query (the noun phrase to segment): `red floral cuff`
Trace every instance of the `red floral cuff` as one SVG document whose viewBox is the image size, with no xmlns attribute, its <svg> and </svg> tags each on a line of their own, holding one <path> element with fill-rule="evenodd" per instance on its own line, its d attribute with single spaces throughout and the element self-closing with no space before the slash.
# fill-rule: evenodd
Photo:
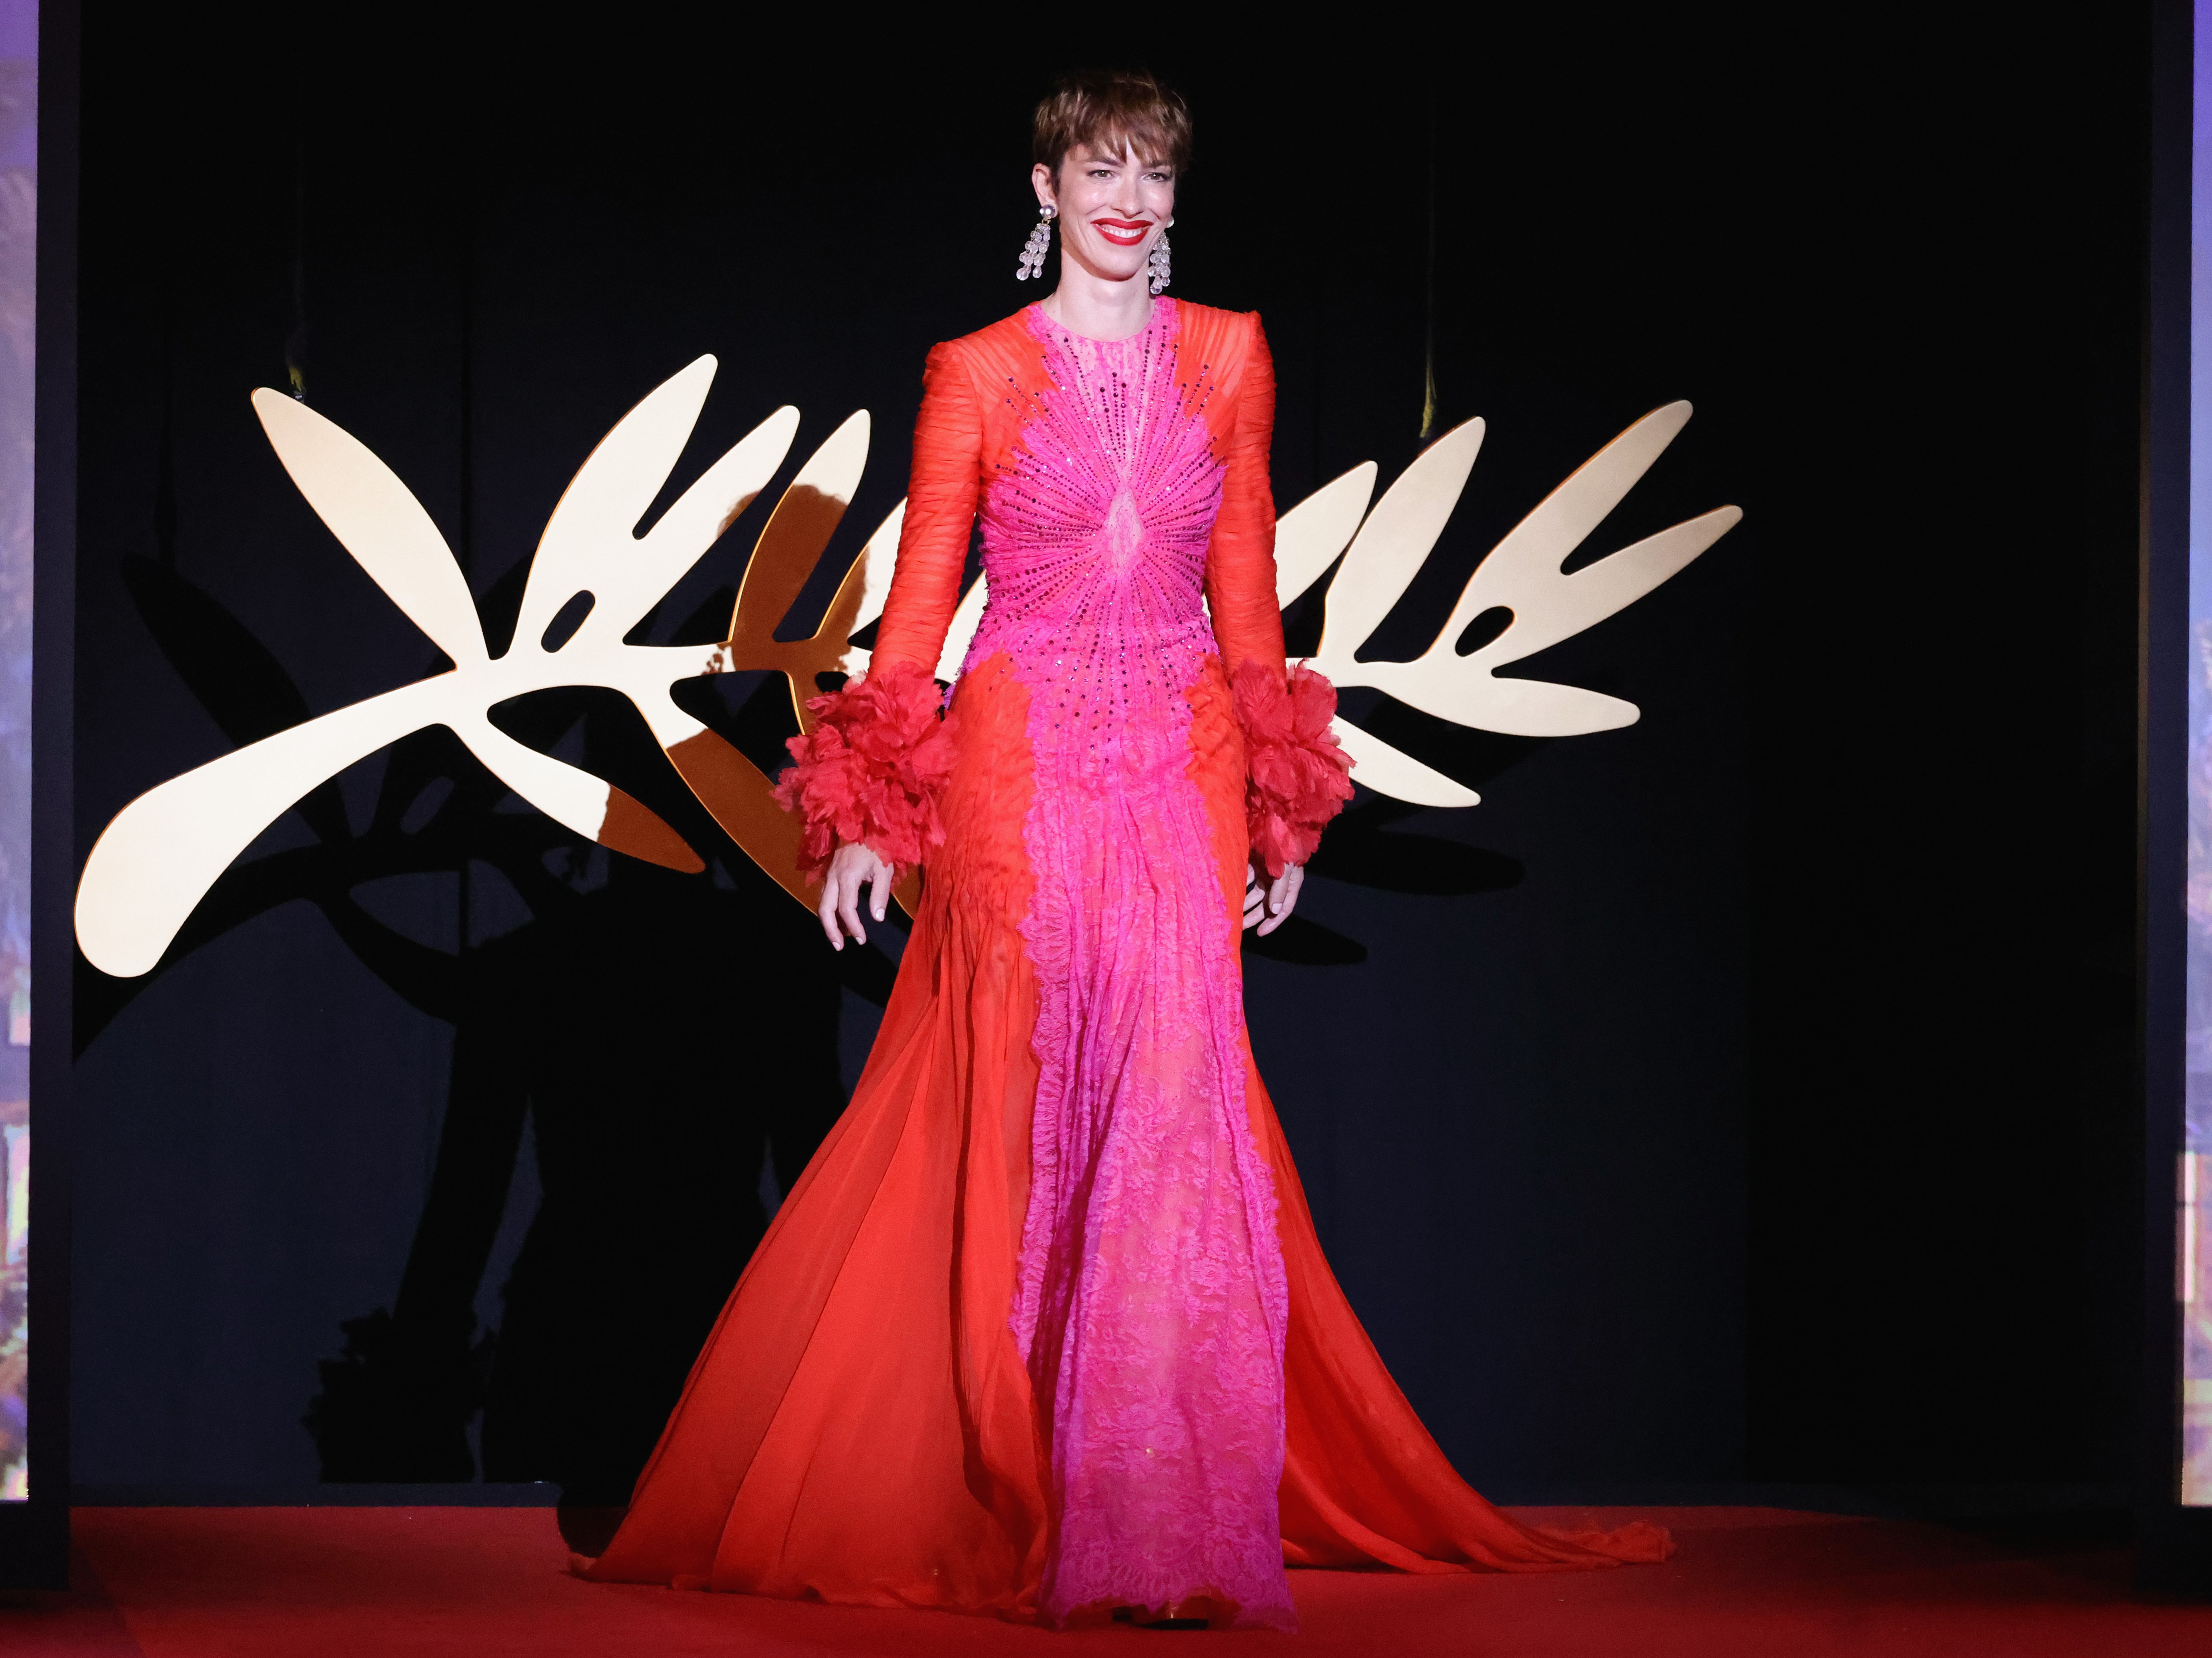
<svg viewBox="0 0 2212 1658">
<path fill-rule="evenodd" d="M 952 768 L 953 743 L 940 711 L 941 694 L 929 673 L 911 664 L 892 664 L 806 705 L 817 723 L 812 732 L 787 742 L 795 763 L 782 773 L 775 791 L 779 804 L 804 819 L 800 870 L 818 878 L 839 845 L 865 843 L 887 862 L 903 870 L 919 865 L 945 836 L 936 799 Z"/>
<path fill-rule="evenodd" d="M 1280 875 L 1285 865 L 1308 862 L 1318 844 L 1322 830 L 1354 793 L 1348 774 L 1352 762 L 1330 731 L 1337 701 L 1334 688 L 1325 677 L 1301 665 L 1284 671 L 1252 659 L 1239 665 L 1233 682 L 1235 705 L 1244 731 L 1248 754 L 1247 818 L 1251 846 L 1273 877 Z"/>
</svg>

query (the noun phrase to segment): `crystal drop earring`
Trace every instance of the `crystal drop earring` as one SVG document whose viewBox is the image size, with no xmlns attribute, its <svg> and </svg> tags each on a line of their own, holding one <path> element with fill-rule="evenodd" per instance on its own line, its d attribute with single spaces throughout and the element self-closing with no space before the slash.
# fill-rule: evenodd
<svg viewBox="0 0 2212 1658">
<path fill-rule="evenodd" d="M 1148 257 L 1150 274 L 1150 292 L 1156 296 L 1168 288 L 1171 279 L 1170 249 L 1164 226 L 1161 235 Z"/>
<path fill-rule="evenodd" d="M 1027 280 L 1034 276 L 1041 278 L 1042 266 L 1049 251 L 1051 222 L 1056 216 L 1056 208 L 1048 205 L 1040 207 L 1038 222 L 1032 229 L 1022 254 L 1017 273 L 1017 280 Z"/>
</svg>

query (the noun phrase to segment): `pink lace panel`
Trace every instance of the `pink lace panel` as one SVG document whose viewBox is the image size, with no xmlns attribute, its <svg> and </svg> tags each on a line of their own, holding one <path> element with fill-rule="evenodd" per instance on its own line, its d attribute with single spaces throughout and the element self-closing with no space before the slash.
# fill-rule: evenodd
<svg viewBox="0 0 2212 1658">
<path fill-rule="evenodd" d="M 1012 1321 L 1048 1423 L 1058 1527 L 1041 1593 L 1041 1611 L 1058 1622 L 1083 1609 L 1212 1597 L 1234 1608 L 1237 1623 L 1293 1628 L 1276 1508 L 1284 1446 L 1283 1346 L 1287 1298 L 1270 1180 L 1251 1139 L 1244 1098 L 1241 976 L 1201 798 L 1188 774 L 1189 689 L 1215 647 L 1201 602 L 1205 555 L 1224 480 L 1202 415 L 1209 377 L 1179 355 L 1174 301 L 1161 299 L 1145 332 L 1111 344 L 1080 339 L 1030 311 L 1054 385 L 1026 412 L 1021 456 L 987 489 L 982 512 L 990 600 L 968 663 L 1006 652 L 1027 688 L 1036 783 L 1024 835 L 1036 882 L 1024 932 L 1040 987 L 1032 1183 Z"/>
</svg>

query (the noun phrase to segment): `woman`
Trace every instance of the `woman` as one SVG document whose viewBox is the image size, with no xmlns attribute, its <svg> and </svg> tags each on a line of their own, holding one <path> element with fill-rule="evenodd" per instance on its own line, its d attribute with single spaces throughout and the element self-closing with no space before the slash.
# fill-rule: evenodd
<svg viewBox="0 0 2212 1658">
<path fill-rule="evenodd" d="M 1396 1388 L 1329 1273 L 1244 1033 L 1237 937 L 1250 887 L 1262 932 L 1289 915 L 1321 828 L 1351 793 L 1326 680 L 1285 662 L 1272 562 L 1272 367 L 1258 319 L 1165 298 L 1176 185 L 1190 146 L 1184 106 L 1146 76 L 1075 78 L 1038 109 L 1034 176 L 1041 216 L 1019 273 L 1031 275 L 1059 224 L 1062 281 L 1042 303 L 930 354 L 897 569 L 866 677 L 823 700 L 779 792 L 803 817 L 830 941 L 863 940 L 862 892 L 878 922 L 899 870 L 926 865 L 922 900 L 878 1039 L 849 1108 L 796 1186 L 732 1297 L 594 1577 L 1075 1621 L 1092 1617 L 1293 1628 L 1285 1564 L 1565 1570 L 1665 1554 L 1652 1527 L 1568 1537 L 1528 1530 L 1461 1482 Z M 943 719 L 933 677 L 979 506 L 991 598 Z"/>
</svg>

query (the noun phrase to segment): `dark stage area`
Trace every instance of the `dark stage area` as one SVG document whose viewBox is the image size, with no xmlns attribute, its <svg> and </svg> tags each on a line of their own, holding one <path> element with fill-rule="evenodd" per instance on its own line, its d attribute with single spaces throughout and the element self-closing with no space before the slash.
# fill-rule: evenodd
<svg viewBox="0 0 2212 1658">
<path fill-rule="evenodd" d="M 1175 294 L 1264 316 L 1282 386 L 1272 469 L 1282 509 L 1367 459 L 1389 484 L 1418 454 L 1430 375 L 1442 430 L 1480 415 L 1489 432 L 1460 507 L 1368 654 L 1425 649 L 1477 560 L 1577 466 L 1643 414 L 1686 398 L 1695 418 L 1584 550 L 1591 557 L 1726 503 L 1744 522 L 1648 599 L 1513 669 L 1633 701 L 1639 724 L 1551 740 L 1472 732 L 1358 690 L 1345 704 L 1376 734 L 1483 794 L 1473 810 L 1417 809 L 1365 793 L 1323 841 L 1294 924 L 1245 951 L 1251 1033 L 1334 1267 L 1385 1360 L 1462 1473 L 1504 1501 L 1790 1483 L 2029 1486 L 2049 1510 L 2132 1478 L 2142 1314 L 2140 1110 L 2133 1066 L 2138 478 L 2148 162 L 2147 9 L 1775 12 L 1364 14 L 1350 46 L 1179 23 L 1083 34 L 1023 13 L 979 37 L 635 10 L 592 22 L 343 4 L 255 15 L 92 3 L 84 13 L 76 852 L 137 793 L 237 746 L 442 665 L 299 498 L 252 417 L 253 387 L 295 388 L 405 479 L 461 559 L 498 651 L 545 515 L 602 433 L 702 352 L 721 362 L 700 428 L 659 506 L 781 404 L 803 416 L 781 482 L 854 409 L 874 419 L 867 472 L 825 563 L 831 579 L 902 495 L 924 352 L 1038 297 L 1011 276 L 1030 222 L 1026 114 L 1060 68 L 1143 61 L 1188 94 L 1199 138 L 1175 229 Z M 624 863 L 517 803 L 442 730 L 410 737 L 307 798 L 232 867 L 155 973 L 122 981 L 76 963 L 72 1481 L 94 1503 L 313 1503 L 326 1486 L 547 1481 L 578 1508 L 620 1503 L 767 1217 L 844 1102 L 890 982 L 896 944 L 842 956 L 708 819 L 613 694 L 553 690 L 501 706 L 504 730 L 615 780 L 706 855 L 698 877 Z M 1590 1651 L 1632 1623 L 1640 1653 L 2166 1650 L 2181 1613 L 2122 1606 L 2125 1535 L 2029 1540 L 1733 1509 L 1682 1513 L 1676 1563 L 1568 1580 L 1295 1578 L 1316 1653 L 1403 1625 L 1403 1650 Z M 302 1651 L 383 1603 L 352 1650 L 695 1650 L 869 1649 L 877 1616 L 568 1582 L 550 1515 L 500 1509 L 171 1515 L 114 1507 L 79 1515 L 87 1586 L 37 1614 L 87 1652 Z M 718 639 L 763 509 L 755 508 L 643 626 L 653 643 Z M 735 675 L 678 696 L 762 764 L 794 727 L 780 680 Z M 1026 1648 L 1030 1631 L 946 1621 L 911 1641 Z M 229 1573 L 264 1622 L 209 1633 Z M 1289 613 L 1293 650 L 1317 642 L 1321 587 Z"/>
</svg>

